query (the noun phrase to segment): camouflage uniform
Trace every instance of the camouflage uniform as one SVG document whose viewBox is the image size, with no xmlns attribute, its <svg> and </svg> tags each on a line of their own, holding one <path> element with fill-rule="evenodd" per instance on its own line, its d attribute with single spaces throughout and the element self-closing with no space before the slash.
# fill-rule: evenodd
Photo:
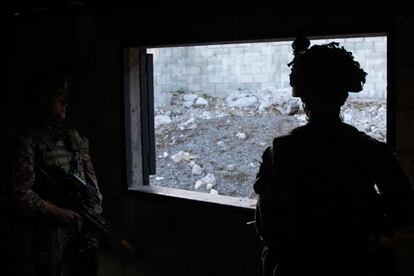
<svg viewBox="0 0 414 276">
<path fill-rule="evenodd" d="M 258 233 L 265 244 L 261 262 L 260 275 L 338 275 L 393 275 L 395 266 L 392 252 L 374 247 L 377 243 L 372 242 L 372 238 L 411 224 L 412 204 L 414 198 L 412 189 L 398 162 L 387 145 L 368 136 L 349 125 L 338 122 L 327 125 L 311 123 L 293 130 L 289 135 L 275 138 L 272 145 L 265 150 L 262 156 L 263 160 L 256 178 L 254 188 L 259 197 L 256 210 L 256 225 Z M 374 269 L 375 264 L 381 263 L 381 258 L 386 259 L 380 268 Z M 375 184 L 381 193 L 381 198 L 376 191 Z M 385 213 L 389 220 L 384 220 Z"/>
<path fill-rule="evenodd" d="M 72 268 L 81 268 L 80 260 L 73 257 L 82 255 L 83 260 L 89 259 L 85 255 L 93 254 L 91 250 L 97 246 L 89 243 L 95 240 L 81 233 L 83 231 L 79 221 L 70 225 L 61 225 L 47 214 L 46 202 L 50 202 L 58 206 L 53 194 L 41 183 L 36 175 L 35 163 L 45 169 L 59 167 L 66 171 L 72 171 L 78 175 L 96 188 L 95 208 L 99 209 L 102 198 L 98 186 L 93 166 L 89 155 L 88 140 L 75 130 L 63 125 L 54 125 L 46 123 L 34 128 L 29 129 L 27 133 L 19 138 L 17 148 L 15 164 L 12 178 L 11 191 L 12 199 L 17 208 L 24 214 L 25 231 L 24 235 L 28 240 L 28 252 L 33 262 L 33 275 L 91 275 L 86 272 L 76 272 Z M 97 263 L 89 265 L 92 271 L 97 269 Z M 92 263 L 97 261 L 90 258 Z"/>
</svg>

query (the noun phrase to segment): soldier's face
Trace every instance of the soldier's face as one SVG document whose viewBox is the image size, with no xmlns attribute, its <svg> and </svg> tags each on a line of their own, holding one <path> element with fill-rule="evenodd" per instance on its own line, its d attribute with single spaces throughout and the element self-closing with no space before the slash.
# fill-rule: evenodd
<svg viewBox="0 0 414 276">
<path fill-rule="evenodd" d="M 62 122 L 65 120 L 66 116 L 66 107 L 68 106 L 68 102 L 67 101 L 64 97 L 60 96 L 57 96 L 52 99 L 50 103 L 50 114 L 52 119 L 57 122 Z"/>
</svg>

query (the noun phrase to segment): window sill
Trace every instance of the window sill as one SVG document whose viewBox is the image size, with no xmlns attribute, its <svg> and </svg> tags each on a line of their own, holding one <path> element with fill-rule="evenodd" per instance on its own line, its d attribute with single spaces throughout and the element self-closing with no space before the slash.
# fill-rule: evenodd
<svg viewBox="0 0 414 276">
<path fill-rule="evenodd" d="M 257 200 L 253 199 L 243 198 L 239 198 L 221 195 L 213 195 L 206 193 L 191 191 L 170 188 L 154 186 L 142 186 L 129 190 L 140 192 L 178 198 L 193 200 L 211 203 L 222 205 L 245 208 L 250 209 L 255 209 Z"/>
</svg>

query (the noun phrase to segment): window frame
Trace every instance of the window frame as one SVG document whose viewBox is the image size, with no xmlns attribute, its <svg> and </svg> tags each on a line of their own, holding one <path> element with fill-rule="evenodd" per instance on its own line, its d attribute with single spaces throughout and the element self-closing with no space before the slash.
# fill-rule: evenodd
<svg viewBox="0 0 414 276">
<path fill-rule="evenodd" d="M 125 177 L 124 182 L 126 192 L 135 195 L 146 196 L 167 197 L 179 200 L 190 200 L 210 204 L 230 206 L 248 209 L 254 209 L 256 205 L 256 200 L 219 195 L 213 195 L 192 191 L 163 187 L 152 186 L 148 185 L 149 175 L 149 168 L 138 168 L 134 175 L 132 167 L 137 165 L 137 158 L 131 156 L 133 147 L 131 143 L 131 124 L 137 121 L 130 117 L 132 108 L 136 112 L 141 112 L 141 100 L 131 108 L 131 86 L 126 84 L 134 83 L 135 93 L 140 93 L 141 87 L 135 86 L 142 81 L 131 80 L 131 68 L 129 68 L 130 58 L 129 54 L 130 49 L 141 50 L 151 48 L 176 47 L 243 43 L 270 42 L 293 40 L 295 33 L 305 33 L 309 39 L 343 38 L 358 37 L 387 36 L 387 122 L 386 143 L 395 150 L 396 130 L 396 106 L 397 98 L 396 94 L 395 75 L 395 27 L 388 25 L 377 25 L 375 26 L 361 26 L 329 28 L 322 30 L 313 30 L 303 31 L 293 30 L 275 33 L 263 33 L 247 34 L 242 37 L 232 35 L 211 37 L 203 40 L 198 38 L 190 37 L 181 37 L 140 41 L 124 41 L 121 46 L 122 74 L 122 104 L 124 144 L 124 173 Z M 136 183 L 139 172 L 142 178 L 141 184 Z M 141 116 L 140 132 L 142 129 L 142 114 Z M 142 158 L 142 148 L 146 147 L 141 144 L 141 160 Z M 146 181 L 142 174 L 147 176 Z M 137 68 L 132 68 L 136 72 Z"/>
</svg>

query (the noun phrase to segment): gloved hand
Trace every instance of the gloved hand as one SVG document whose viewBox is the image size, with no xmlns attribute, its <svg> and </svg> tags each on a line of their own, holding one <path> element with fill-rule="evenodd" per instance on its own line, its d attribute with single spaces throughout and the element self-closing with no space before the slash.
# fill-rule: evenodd
<svg viewBox="0 0 414 276">
<path fill-rule="evenodd" d="M 75 219 L 81 219 L 80 215 L 69 209 L 63 208 L 61 208 L 51 203 L 47 202 L 46 205 L 47 210 L 48 214 L 52 216 L 54 218 L 59 222 L 63 224 L 68 224 L 72 223 Z"/>
</svg>

